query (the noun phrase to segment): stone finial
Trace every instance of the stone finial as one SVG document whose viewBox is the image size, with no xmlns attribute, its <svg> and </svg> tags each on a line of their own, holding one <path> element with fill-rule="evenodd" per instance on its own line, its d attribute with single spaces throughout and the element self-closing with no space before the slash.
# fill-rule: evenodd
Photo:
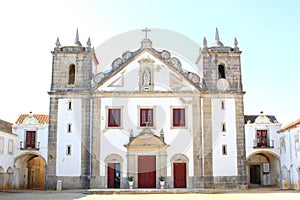
<svg viewBox="0 0 300 200">
<path fill-rule="evenodd" d="M 237 38 L 235 36 L 234 41 L 234 49 L 235 51 L 239 51 Z"/>
<path fill-rule="evenodd" d="M 88 47 L 91 47 L 91 41 L 89 36 L 87 43 L 86 41 L 86 43 Z"/>
<path fill-rule="evenodd" d="M 78 46 L 82 46 L 81 42 L 79 41 L 79 37 L 78 28 L 77 28 L 75 40 L 74 44 Z"/>
<path fill-rule="evenodd" d="M 203 46 L 202 51 L 207 51 L 208 47 L 207 46 L 207 42 L 206 37 L 204 37 L 203 42 Z M 201 49 L 200 48 L 200 50 L 201 50 Z"/>
<path fill-rule="evenodd" d="M 163 143 L 164 141 L 164 132 L 163 127 L 160 131 L 160 139 Z"/>
<path fill-rule="evenodd" d="M 219 41 L 219 37 L 218 28 L 216 28 L 215 37 L 215 41 Z"/>
<path fill-rule="evenodd" d="M 129 141 L 131 142 L 134 138 L 133 129 L 130 129 L 129 132 Z"/>
<path fill-rule="evenodd" d="M 59 39 L 59 38 L 58 36 L 55 44 L 56 45 L 55 50 L 55 51 L 59 51 L 61 46 Z"/>
<path fill-rule="evenodd" d="M 206 48 L 207 48 L 207 42 L 206 37 L 204 37 L 203 42 L 203 47 Z"/>
<path fill-rule="evenodd" d="M 215 41 L 213 45 L 214 46 L 223 47 L 224 46 L 222 42 L 220 40 L 219 35 L 218 28 L 216 28 L 215 37 Z"/>
<path fill-rule="evenodd" d="M 59 38 L 58 36 L 55 44 L 56 44 L 56 47 L 60 47 L 61 45 L 59 39 Z"/>
<path fill-rule="evenodd" d="M 238 42 L 236 36 L 234 39 L 234 47 L 236 48 L 238 46 Z"/>
</svg>

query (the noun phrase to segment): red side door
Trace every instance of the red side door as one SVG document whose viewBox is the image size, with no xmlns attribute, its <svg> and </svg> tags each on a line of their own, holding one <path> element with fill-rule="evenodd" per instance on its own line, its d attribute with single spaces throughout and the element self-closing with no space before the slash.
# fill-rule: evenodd
<svg viewBox="0 0 300 200">
<path fill-rule="evenodd" d="M 114 188 L 114 163 L 108 163 L 107 170 L 107 187 L 110 188 Z"/>
<path fill-rule="evenodd" d="M 138 188 L 156 188 L 156 156 L 138 156 Z"/>
<path fill-rule="evenodd" d="M 173 163 L 173 168 L 174 184 L 174 188 L 186 188 L 186 163 Z"/>
</svg>

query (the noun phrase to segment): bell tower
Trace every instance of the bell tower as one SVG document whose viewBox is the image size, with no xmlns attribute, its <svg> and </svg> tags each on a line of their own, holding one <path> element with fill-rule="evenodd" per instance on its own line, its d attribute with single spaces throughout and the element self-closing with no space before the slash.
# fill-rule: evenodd
<svg viewBox="0 0 300 200">
<path fill-rule="evenodd" d="M 243 97 L 244 93 L 242 85 L 241 66 L 241 52 L 238 47 L 238 43 L 236 37 L 234 40 L 234 47 L 224 46 L 219 37 L 218 29 L 216 27 L 215 40 L 211 47 L 208 47 L 206 38 L 204 37 L 202 50 L 201 48 L 197 62 L 198 67 L 203 73 L 203 92 L 201 96 L 201 102 L 203 110 L 203 119 L 202 136 L 203 140 L 202 151 L 203 158 L 202 162 L 204 163 L 203 170 L 203 184 L 205 188 L 216 187 L 222 184 L 223 181 L 236 186 L 243 187 L 247 185 L 245 151 L 244 115 L 244 110 Z"/>
<path fill-rule="evenodd" d="M 62 48 L 58 37 L 56 42 L 56 46 L 52 52 L 53 57 L 52 70 L 52 76 L 51 91 L 80 91 L 89 90 L 91 86 L 93 49 L 92 50 L 91 46 L 90 38 L 88 39 L 86 48 L 85 46 L 84 48 L 79 40 L 79 35 L 77 30 L 75 39 L 74 46 L 63 46 Z"/>
<path fill-rule="evenodd" d="M 64 188 L 72 188 L 76 184 L 83 188 L 88 188 L 90 183 L 91 169 L 90 141 L 91 143 L 90 112 L 92 103 L 90 92 L 91 88 L 92 72 L 94 56 L 94 51 L 91 47 L 90 37 L 87 42 L 87 46 L 84 47 L 79 40 L 79 34 L 77 29 L 74 45 L 70 46 L 61 46 L 59 39 L 57 37 L 56 46 L 52 52 L 53 59 L 52 62 L 52 74 L 51 87 L 49 93 L 50 97 L 49 120 L 48 151 L 48 159 L 46 181 L 46 189 L 54 189 L 58 180 L 62 180 Z M 72 162 L 72 168 L 69 167 Z"/>
</svg>

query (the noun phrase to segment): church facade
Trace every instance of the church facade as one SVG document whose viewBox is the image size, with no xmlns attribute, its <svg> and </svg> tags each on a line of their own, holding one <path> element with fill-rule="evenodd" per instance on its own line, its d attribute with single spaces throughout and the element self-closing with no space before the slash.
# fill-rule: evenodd
<svg viewBox="0 0 300 200">
<path fill-rule="evenodd" d="M 46 188 L 52 189 L 56 188 L 57 181 L 61 181 L 63 189 L 72 188 L 128 188 L 128 177 L 132 177 L 134 181 L 133 188 L 159 188 L 159 177 L 164 177 L 166 182 L 166 188 L 244 188 L 247 184 L 245 143 L 243 94 L 241 68 L 241 54 L 236 38 L 234 42 L 234 47 L 224 46 L 219 38 L 217 29 L 213 46 L 208 46 L 205 37 L 195 66 L 186 66 L 182 59 L 173 55 L 167 50 L 157 50 L 151 40 L 147 37 L 141 41 L 140 49 L 124 51 L 123 55 L 118 55 L 107 70 L 93 73 L 93 64 L 97 65 L 96 56 L 89 39 L 86 46 L 82 46 L 77 33 L 75 45 L 71 46 L 62 46 L 57 38 L 56 46 L 52 52 L 53 57 L 52 68 L 52 81 L 49 93 L 50 99 L 48 149 L 48 160 L 46 176 Z M 199 73 L 188 71 L 189 67 L 196 67 Z"/>
</svg>

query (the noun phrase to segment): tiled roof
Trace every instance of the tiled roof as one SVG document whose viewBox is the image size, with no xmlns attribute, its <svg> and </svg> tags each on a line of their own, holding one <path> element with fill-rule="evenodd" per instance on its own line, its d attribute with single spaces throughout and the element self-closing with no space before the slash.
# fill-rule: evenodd
<svg viewBox="0 0 300 200">
<path fill-rule="evenodd" d="M 247 124 L 250 119 L 250 123 L 254 123 L 256 118 L 260 116 L 261 115 L 244 115 L 244 123 Z M 273 115 L 266 115 L 270 120 L 272 123 L 277 123 L 277 120 L 275 116 Z"/>
<path fill-rule="evenodd" d="M 280 131 L 281 132 L 289 129 L 294 128 L 300 125 L 300 119 L 297 120 L 283 127 Z"/>
<path fill-rule="evenodd" d="M 0 131 L 7 133 L 12 133 L 12 125 L 14 124 L 11 123 L 0 119 Z"/>
<path fill-rule="evenodd" d="M 24 123 L 24 120 L 29 117 L 33 117 L 37 120 L 39 124 L 49 124 L 49 115 L 41 114 L 21 114 L 18 119 L 17 118 L 16 124 L 20 124 Z"/>
</svg>

